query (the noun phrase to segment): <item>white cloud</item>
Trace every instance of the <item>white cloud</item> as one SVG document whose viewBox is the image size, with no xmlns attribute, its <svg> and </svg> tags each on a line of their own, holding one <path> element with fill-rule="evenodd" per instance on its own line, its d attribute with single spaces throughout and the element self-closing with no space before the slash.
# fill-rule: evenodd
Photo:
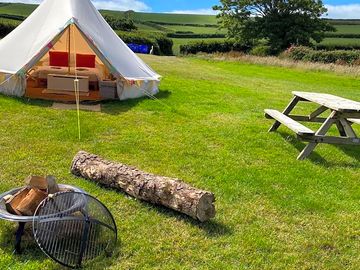
<svg viewBox="0 0 360 270">
<path fill-rule="evenodd" d="M 198 9 L 194 10 L 176 10 L 168 12 L 166 13 L 181 14 L 191 14 L 208 15 L 216 15 L 217 13 L 217 11 L 215 11 L 212 9 Z"/>
<path fill-rule="evenodd" d="M 325 5 L 328 10 L 328 14 L 327 18 L 340 19 L 360 19 L 360 4 L 350 4 L 346 5 Z"/>
<path fill-rule="evenodd" d="M 93 4 L 99 9 L 120 10 L 125 10 L 144 11 L 151 11 L 151 8 L 148 6 L 143 2 L 139 0 L 92 0 Z M 0 2 L 24 3 L 33 3 L 37 4 L 43 2 L 40 0 L 0 0 Z M 59 1 L 61 0 L 56 0 Z"/>
<path fill-rule="evenodd" d="M 151 11 L 151 8 L 144 3 L 144 2 L 137 0 L 114 0 L 110 1 L 98 0 L 92 0 L 93 4 L 99 9 L 118 10 L 123 10 L 146 11 Z"/>
</svg>

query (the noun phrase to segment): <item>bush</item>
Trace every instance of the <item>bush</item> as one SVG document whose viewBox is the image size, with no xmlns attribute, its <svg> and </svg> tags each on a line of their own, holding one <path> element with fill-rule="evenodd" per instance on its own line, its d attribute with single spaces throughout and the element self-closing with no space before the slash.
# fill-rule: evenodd
<svg viewBox="0 0 360 270">
<path fill-rule="evenodd" d="M 271 54 L 271 50 L 270 46 L 262 45 L 258 45 L 260 46 L 257 46 L 251 49 L 250 54 L 252 55 L 259 56 L 263 56 L 261 57 L 267 56 Z"/>
<path fill-rule="evenodd" d="M 154 54 L 159 55 L 173 55 L 172 46 L 173 48 L 173 42 L 172 40 L 167 38 L 164 34 L 160 33 L 153 33 L 149 34 L 142 32 L 131 33 L 127 32 L 118 31 L 118 34 L 123 41 L 128 44 L 131 43 L 147 45 L 150 47 L 154 46 Z"/>
<path fill-rule="evenodd" d="M 3 38 L 4 37 L 16 28 L 16 25 L 11 24 L 2 22 L 0 22 L 0 38 Z"/>
<path fill-rule="evenodd" d="M 324 63 L 333 63 L 350 64 L 352 65 L 358 63 L 360 59 L 360 51 L 358 50 L 349 51 L 341 50 L 331 51 L 319 50 L 315 50 L 311 48 L 305 47 L 292 47 L 287 50 L 284 55 L 294 60 L 299 61 L 319 62 Z"/>
<path fill-rule="evenodd" d="M 219 41 L 205 42 L 205 41 L 187 44 L 188 45 L 181 45 L 180 48 L 180 52 L 183 54 L 196 54 L 200 52 L 207 53 L 225 52 L 236 51 L 246 52 L 250 49 L 248 46 L 242 45 L 231 40 L 226 40 L 228 41 Z"/>
<path fill-rule="evenodd" d="M 137 30 L 137 28 L 133 21 L 131 19 L 127 19 L 115 17 L 110 15 L 104 15 L 104 18 L 111 27 L 111 28 L 115 30 L 128 31 Z"/>
</svg>

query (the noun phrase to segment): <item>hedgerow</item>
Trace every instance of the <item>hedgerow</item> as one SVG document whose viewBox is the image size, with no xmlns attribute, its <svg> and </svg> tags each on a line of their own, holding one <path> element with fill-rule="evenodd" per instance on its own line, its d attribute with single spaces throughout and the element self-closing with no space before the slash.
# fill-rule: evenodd
<svg viewBox="0 0 360 270">
<path fill-rule="evenodd" d="M 0 20 L 0 38 L 3 38 L 4 37 L 16 28 L 16 25 L 14 25 L 9 23 L 1 22 Z"/>
<path fill-rule="evenodd" d="M 250 47 L 237 43 L 236 42 L 231 40 L 226 40 L 228 41 L 214 41 L 208 42 L 204 41 L 192 43 L 185 45 L 181 45 L 180 48 L 180 52 L 183 54 L 196 54 L 200 52 L 207 53 L 223 52 L 238 51 L 246 52 L 249 51 Z"/>
<path fill-rule="evenodd" d="M 358 64 L 360 60 L 360 50 L 347 51 L 345 50 L 328 51 L 324 50 L 315 50 L 311 48 L 299 46 L 300 47 L 292 47 L 287 50 L 284 54 L 285 56 L 297 61 L 305 61 L 314 62 L 329 63 L 348 64 L 352 65 L 353 64 Z"/>
</svg>

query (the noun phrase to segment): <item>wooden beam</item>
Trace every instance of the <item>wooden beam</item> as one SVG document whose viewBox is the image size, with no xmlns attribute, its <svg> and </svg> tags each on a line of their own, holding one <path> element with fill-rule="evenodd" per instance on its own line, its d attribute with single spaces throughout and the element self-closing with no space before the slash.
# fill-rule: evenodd
<svg viewBox="0 0 360 270">
<path fill-rule="evenodd" d="M 293 131 L 297 134 L 302 135 L 313 135 L 316 133 L 315 132 L 301 124 L 292 119 L 280 112 L 275 110 L 265 110 L 265 114 L 271 117 L 276 120 L 280 123 L 284 125 Z"/>
<path fill-rule="evenodd" d="M 71 72 L 71 62 L 70 64 L 71 60 L 71 30 L 70 32 L 71 28 L 71 25 L 69 25 L 68 28 L 68 74 L 72 73 Z"/>
<path fill-rule="evenodd" d="M 312 113 L 310 114 L 309 118 L 310 120 L 315 118 L 320 115 L 327 110 L 328 110 L 328 108 L 324 106 L 322 106 L 320 107 Z"/>
<path fill-rule="evenodd" d="M 299 98 L 295 96 L 290 102 L 283 112 L 284 115 L 289 115 L 290 113 L 298 103 L 300 100 Z M 275 122 L 269 130 L 269 132 L 273 132 L 277 130 L 280 126 L 282 124 L 278 121 L 275 121 Z"/>
<path fill-rule="evenodd" d="M 340 119 L 339 121 L 343 127 L 345 132 L 346 136 L 350 138 L 357 138 L 357 136 L 354 130 L 346 119 Z"/>
<path fill-rule="evenodd" d="M 332 111 L 332 112 L 325 122 L 324 122 L 320 128 L 316 133 L 314 137 L 319 136 L 323 136 L 327 133 L 330 128 L 334 123 L 336 120 L 333 118 L 337 115 L 337 111 Z M 319 142 L 315 141 L 316 142 L 310 142 L 303 150 L 298 157 L 298 160 L 303 160 L 307 158 L 316 147 Z"/>
<path fill-rule="evenodd" d="M 322 136 L 314 135 L 316 136 L 308 137 L 301 137 L 302 140 L 308 142 L 317 144 L 322 143 L 329 144 L 333 144 L 338 145 L 336 144 L 345 145 L 359 145 L 360 147 L 360 139 L 358 138 L 339 137 L 331 136 Z"/>
</svg>

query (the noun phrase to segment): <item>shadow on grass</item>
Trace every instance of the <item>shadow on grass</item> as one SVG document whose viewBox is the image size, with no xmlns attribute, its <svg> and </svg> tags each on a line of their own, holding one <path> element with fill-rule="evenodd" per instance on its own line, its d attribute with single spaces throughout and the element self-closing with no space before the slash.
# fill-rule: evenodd
<svg viewBox="0 0 360 270">
<path fill-rule="evenodd" d="M 34 265 L 42 264 L 46 265 L 46 269 L 51 270 L 56 270 L 65 269 L 64 267 L 54 261 L 52 264 L 47 263 L 46 261 L 50 260 L 37 244 L 35 238 L 34 240 L 31 224 L 27 223 L 25 229 L 24 235 L 22 236 L 21 249 L 21 254 L 14 254 L 15 237 L 15 233 L 17 229 L 17 223 L 13 223 L 5 221 L 1 221 L 0 240 L 0 248 L 5 253 L 12 255 L 12 260 L 14 264 L 21 264 L 26 265 L 30 262 L 36 264 Z M 96 269 L 103 269 L 115 264 L 121 256 L 121 247 L 119 241 L 118 244 L 113 252 L 112 256 L 110 257 L 104 255 L 92 261 L 91 262 L 91 267 L 85 264 L 83 268 Z"/>
<path fill-rule="evenodd" d="M 116 115 L 124 113 L 130 110 L 146 100 L 151 99 L 148 97 L 141 97 L 143 98 L 131 99 L 123 101 L 107 101 L 101 102 L 102 106 L 102 112 L 108 114 L 112 115 Z M 164 100 L 170 97 L 172 93 L 171 91 L 167 90 L 160 90 L 158 94 L 154 97 L 160 101 L 163 102 L 162 100 Z M 154 102 L 158 102 L 155 99 Z"/>
<path fill-rule="evenodd" d="M 0 225 L 2 226 L 0 236 L 0 246 L 2 250 L 3 248 L 4 253 L 12 254 L 13 258 L 12 258 L 14 263 L 26 264 L 28 261 L 35 262 L 40 264 L 49 259 L 41 250 L 37 245 L 35 240 L 32 234 L 31 227 L 30 229 L 27 223 L 26 229 L 22 237 L 21 248 L 21 254 L 14 254 L 15 237 L 15 233 L 17 229 L 17 223 L 5 222 L 5 221 Z M 63 269 L 55 264 L 51 269 Z"/>
<path fill-rule="evenodd" d="M 154 210 L 166 217 L 173 218 L 177 220 L 185 222 L 202 230 L 210 237 L 218 237 L 227 235 L 231 235 L 234 233 L 232 229 L 226 225 L 220 222 L 215 220 L 211 220 L 206 222 L 201 222 L 194 219 L 184 214 L 168 208 L 160 205 L 155 205 L 145 201 L 138 200 L 136 201 L 146 208 Z M 100 183 L 95 183 L 99 186 L 105 190 L 115 191 L 117 194 L 131 197 L 123 191 L 108 187 Z"/>
<path fill-rule="evenodd" d="M 51 107 L 53 103 L 52 101 L 41 100 L 37 99 L 31 99 L 24 97 L 9 96 L 2 94 L 0 94 L 0 97 L 4 99 L 4 100 L 15 101 L 22 104 L 27 105 L 46 108 L 47 107 Z"/>
<path fill-rule="evenodd" d="M 125 100 L 125 101 L 114 100 L 110 101 L 103 101 L 99 102 L 87 101 L 81 102 L 81 104 L 89 105 L 94 104 L 102 104 L 102 112 L 108 114 L 113 115 L 117 115 L 128 111 L 135 107 L 146 100 L 151 99 L 148 97 L 141 97 L 141 98 Z M 6 99 L 13 100 L 26 105 L 48 108 L 52 106 L 55 101 L 51 101 L 36 99 L 31 99 L 23 97 L 12 97 L 0 94 L 0 96 Z M 172 93 L 170 90 L 159 90 L 159 94 L 155 95 L 156 99 L 160 101 L 166 99 L 170 97 Z M 63 102 L 66 103 L 75 103 L 73 102 Z M 166 103 L 163 105 L 166 106 Z"/>
<path fill-rule="evenodd" d="M 340 161 L 334 162 L 328 161 L 316 153 L 316 149 L 309 155 L 308 159 L 315 164 L 323 166 L 327 168 L 335 167 L 354 168 L 360 168 L 360 148 L 352 146 L 344 145 L 333 145 L 340 150 L 346 155 L 356 159 L 356 163 L 352 162 Z M 308 144 L 300 141 L 294 136 L 284 132 L 278 131 L 278 132 L 284 139 L 295 147 L 300 153 L 304 148 Z M 319 144 L 320 147 L 323 144 Z"/>
<path fill-rule="evenodd" d="M 192 225 L 193 226 L 197 227 L 206 233 L 207 236 L 212 237 L 218 237 L 222 236 L 231 235 L 233 234 L 233 230 L 231 228 L 224 224 L 215 220 L 211 220 L 206 222 L 201 222 L 194 219 L 186 215 L 167 208 L 163 206 L 153 205 L 150 204 L 146 202 L 141 201 L 141 204 L 152 209 L 156 209 L 159 213 L 167 217 L 174 218 L 180 221 L 182 221 Z"/>
<path fill-rule="evenodd" d="M 307 143 L 300 141 L 297 137 L 281 131 L 277 131 L 277 133 L 281 135 L 281 137 L 289 143 L 300 152 L 298 153 L 300 154 L 302 150 L 306 147 Z M 316 153 L 316 147 L 315 149 L 310 155 L 308 158 L 311 162 L 318 164 L 322 164 L 325 165 L 328 163 L 323 157 Z M 298 157 L 293 157 L 296 158 Z"/>
</svg>

